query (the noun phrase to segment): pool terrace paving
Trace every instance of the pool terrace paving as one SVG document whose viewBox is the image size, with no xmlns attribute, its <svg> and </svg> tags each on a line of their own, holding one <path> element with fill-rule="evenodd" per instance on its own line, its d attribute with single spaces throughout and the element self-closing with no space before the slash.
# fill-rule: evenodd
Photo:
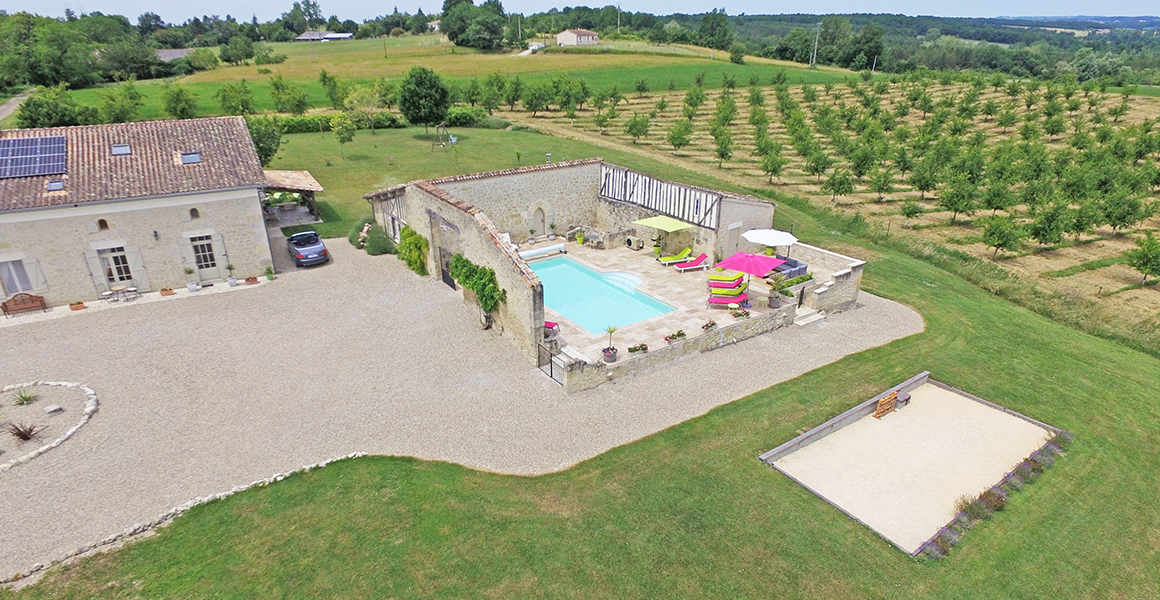
<svg viewBox="0 0 1160 600">
<path fill-rule="evenodd" d="M 722 327 L 744 319 L 733 317 L 725 304 L 706 307 L 708 274 L 718 272 L 713 268 L 683 272 L 657 262 L 651 248 L 635 251 L 627 248 L 595 249 L 568 242 L 568 256 L 602 273 L 629 272 L 643 279 L 638 290 L 674 307 L 674 311 L 618 328 L 612 339 L 622 356 L 628 356 L 627 348 L 643 342 L 653 349 L 665 346 L 664 337 L 682 329 L 690 337 L 702 332 L 701 328 L 710 318 Z M 600 332 L 589 332 L 546 305 L 545 320 L 560 323 L 559 339 L 570 354 L 578 354 L 590 362 L 602 361 L 601 350 L 607 346 L 608 335 Z M 762 278 L 749 277 L 750 318 L 773 312 L 763 300 L 769 297 L 771 288 Z M 821 281 L 829 280 L 829 273 L 816 273 L 815 277 Z"/>
<path fill-rule="evenodd" d="M 341 240 L 331 240 L 331 264 L 291 272 L 232 293 L 194 293 L 174 301 L 136 302 L 106 310 L 60 311 L 54 319 L 23 313 L 0 331 L 0 385 L 36 380 L 75 381 L 91 386 L 100 398 L 100 409 L 89 423 L 58 448 L 0 474 L 0 509 L 7 541 L 0 546 L 0 574 L 23 570 L 152 519 L 184 502 L 355 451 L 448 461 L 487 471 L 525 475 L 553 472 L 706 413 L 711 409 L 861 351 L 921 332 L 923 319 L 909 307 L 863 292 L 858 307 L 806 327 L 789 327 L 680 361 L 680 369 L 661 367 L 572 395 L 539 371 L 510 340 L 479 327 L 478 311 L 435 277 L 417 277 L 393 256 L 370 257 Z M 674 274 L 660 271 L 702 285 L 704 273 Z M 737 368 L 756 356 L 764 357 L 761 368 Z M 306 342 L 314 349 L 307 358 L 299 350 Z"/>
</svg>

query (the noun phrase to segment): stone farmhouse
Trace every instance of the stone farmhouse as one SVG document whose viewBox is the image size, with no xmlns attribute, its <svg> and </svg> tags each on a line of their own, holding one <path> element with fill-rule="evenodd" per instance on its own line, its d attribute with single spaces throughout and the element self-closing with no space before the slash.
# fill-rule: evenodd
<svg viewBox="0 0 1160 600">
<path fill-rule="evenodd" d="M 557 34 L 556 38 L 558 46 L 577 46 L 594 45 L 598 44 L 598 33 L 584 29 L 568 29 Z"/>
<path fill-rule="evenodd" d="M 226 265 L 231 263 L 237 276 L 257 276 L 273 263 L 261 205 L 266 181 L 244 120 L 240 116 L 40 129 L 0 131 L 0 279 L 5 299 L 21 291 L 44 296 L 49 306 L 100 298 L 102 293 L 123 284 L 143 291 L 184 286 L 188 281 L 213 282 L 229 276 Z"/>
</svg>

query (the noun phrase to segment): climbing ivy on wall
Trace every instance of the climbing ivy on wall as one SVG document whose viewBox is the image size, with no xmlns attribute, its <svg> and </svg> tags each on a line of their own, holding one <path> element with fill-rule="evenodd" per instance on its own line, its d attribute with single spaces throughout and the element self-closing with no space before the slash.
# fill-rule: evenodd
<svg viewBox="0 0 1160 600">
<path fill-rule="evenodd" d="M 457 254 L 450 259 L 449 266 L 451 276 L 461 285 L 475 293 L 481 308 L 486 313 L 493 313 L 501 302 L 506 302 L 506 290 L 500 289 L 493 269 L 476 265 L 461 255 Z"/>
<path fill-rule="evenodd" d="M 400 242 L 398 246 L 398 257 L 413 271 L 420 275 L 427 275 L 426 256 L 428 249 L 428 243 L 426 239 L 409 227 L 404 227 L 400 234 Z"/>
</svg>

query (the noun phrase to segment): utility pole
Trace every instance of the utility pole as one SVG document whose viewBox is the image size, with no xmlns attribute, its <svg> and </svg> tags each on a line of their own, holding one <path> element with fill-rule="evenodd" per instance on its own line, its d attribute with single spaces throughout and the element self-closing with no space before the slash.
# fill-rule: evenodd
<svg viewBox="0 0 1160 600">
<path fill-rule="evenodd" d="M 820 35 L 820 31 L 821 23 L 818 23 L 816 27 L 815 42 L 813 52 L 811 56 L 809 67 L 810 69 L 814 69 L 816 66 L 816 62 L 819 39 Z"/>
</svg>

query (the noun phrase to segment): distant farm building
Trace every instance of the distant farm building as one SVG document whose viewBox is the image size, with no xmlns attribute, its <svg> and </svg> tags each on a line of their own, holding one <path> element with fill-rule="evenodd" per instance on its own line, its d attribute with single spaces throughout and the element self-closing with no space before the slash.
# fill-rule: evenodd
<svg viewBox="0 0 1160 600">
<path fill-rule="evenodd" d="M 436 32 L 440 32 L 440 20 L 434 20 L 427 23 L 428 31 Z"/>
<path fill-rule="evenodd" d="M 159 49 L 155 51 L 155 53 L 158 59 L 164 62 L 170 62 L 177 59 L 186 57 L 195 50 L 191 48 L 184 48 L 182 49 Z"/>
<path fill-rule="evenodd" d="M 596 45 L 598 42 L 598 33 L 584 29 L 570 29 L 558 33 L 556 37 L 558 46 L 573 46 Z"/>
<path fill-rule="evenodd" d="M 307 31 L 296 38 L 296 41 L 334 41 L 352 39 L 354 34 L 348 33 L 339 33 L 324 31 Z"/>
</svg>

